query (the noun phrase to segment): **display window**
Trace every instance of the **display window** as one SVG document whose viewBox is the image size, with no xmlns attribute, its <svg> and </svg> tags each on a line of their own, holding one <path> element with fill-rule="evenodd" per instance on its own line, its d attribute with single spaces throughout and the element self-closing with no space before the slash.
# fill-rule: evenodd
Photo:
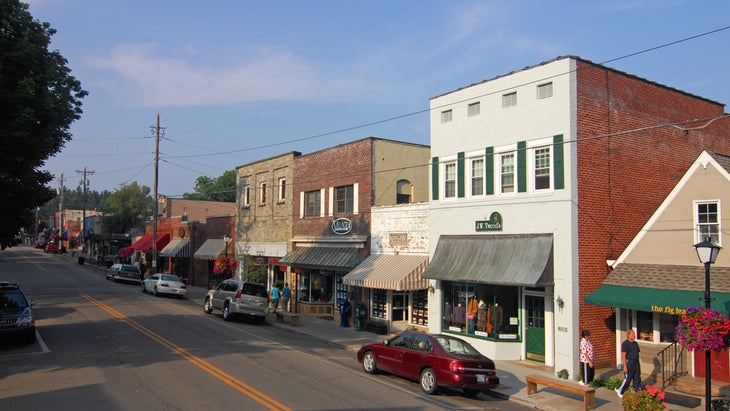
<svg viewBox="0 0 730 411">
<path fill-rule="evenodd" d="M 387 290 L 379 289 L 373 289 L 371 295 L 372 300 L 371 303 L 371 317 L 376 318 L 387 320 L 388 319 L 387 310 Z"/>
<path fill-rule="evenodd" d="M 516 287 L 445 281 L 442 282 L 443 298 L 442 306 L 444 331 L 492 339 L 502 339 L 519 340 L 520 320 L 519 313 L 520 289 Z"/>
<path fill-rule="evenodd" d="M 633 311 L 629 318 L 635 320 L 637 340 L 641 341 L 669 343 L 674 342 L 675 338 L 675 330 L 681 318 L 681 315 L 673 315 L 661 313 L 656 313 L 641 311 Z"/>
<path fill-rule="evenodd" d="M 333 277 L 331 273 L 325 272 L 315 272 L 311 271 L 299 273 L 299 284 L 298 282 L 299 298 L 299 302 L 318 303 L 333 303 Z"/>
</svg>

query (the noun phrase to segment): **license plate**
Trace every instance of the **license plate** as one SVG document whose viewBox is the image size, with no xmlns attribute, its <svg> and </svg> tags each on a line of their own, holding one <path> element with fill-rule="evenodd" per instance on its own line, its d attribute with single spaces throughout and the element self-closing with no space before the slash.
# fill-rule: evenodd
<svg viewBox="0 0 730 411">
<path fill-rule="evenodd" d="M 476 375 L 477 379 L 477 383 L 485 383 L 486 381 L 486 375 L 482 374 L 478 374 Z"/>
</svg>

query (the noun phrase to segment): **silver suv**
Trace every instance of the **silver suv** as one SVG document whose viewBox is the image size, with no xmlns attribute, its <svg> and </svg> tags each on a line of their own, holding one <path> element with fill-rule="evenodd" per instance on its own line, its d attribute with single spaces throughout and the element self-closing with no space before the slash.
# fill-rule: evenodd
<svg viewBox="0 0 730 411">
<path fill-rule="evenodd" d="M 215 309 L 221 310 L 224 321 L 230 321 L 234 315 L 238 315 L 249 316 L 258 322 L 263 323 L 269 311 L 269 300 L 265 284 L 249 282 L 237 279 L 227 279 L 222 282 L 214 289 L 209 290 L 204 299 L 204 312 L 210 314 Z"/>
<path fill-rule="evenodd" d="M 0 340 L 4 340 L 6 336 L 19 336 L 23 337 L 26 343 L 30 344 L 36 342 L 36 334 L 34 317 L 31 308 L 32 303 L 28 301 L 24 294 L 18 285 L 14 283 L 4 282 L 0 282 Z"/>
</svg>

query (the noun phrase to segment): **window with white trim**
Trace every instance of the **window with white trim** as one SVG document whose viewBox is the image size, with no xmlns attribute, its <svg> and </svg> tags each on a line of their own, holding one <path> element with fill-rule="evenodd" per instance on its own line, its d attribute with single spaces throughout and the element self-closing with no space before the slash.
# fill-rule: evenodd
<svg viewBox="0 0 730 411">
<path fill-rule="evenodd" d="M 514 192 L 515 186 L 515 154 L 513 152 L 500 155 L 500 193 L 510 193 Z"/>
<path fill-rule="evenodd" d="M 245 185 L 242 190 L 241 201 L 243 206 L 246 207 L 250 206 L 250 187 L 249 185 Z"/>
<path fill-rule="evenodd" d="M 550 183 L 551 171 L 550 147 L 543 147 L 534 149 L 534 189 L 539 190 L 550 189 L 551 187 Z"/>
<path fill-rule="evenodd" d="M 471 196 L 479 196 L 484 194 L 484 158 L 479 158 L 477 159 L 471 159 Z"/>
<path fill-rule="evenodd" d="M 311 217 L 320 216 L 321 206 L 321 190 L 312 190 L 304 193 L 304 217 Z"/>
<path fill-rule="evenodd" d="M 454 162 L 444 164 L 444 198 L 454 198 L 456 195 L 456 163 Z"/>
<path fill-rule="evenodd" d="M 267 192 L 267 185 L 266 183 L 262 183 L 260 184 L 259 195 L 259 204 L 262 205 L 266 204 L 267 195 L 266 190 Z"/>
<path fill-rule="evenodd" d="M 474 102 L 476 103 L 471 103 L 468 105 L 467 116 L 470 117 L 476 116 L 480 114 L 480 102 Z"/>
<path fill-rule="evenodd" d="M 452 120 L 452 114 L 453 116 L 452 110 L 446 110 L 441 112 L 441 123 L 445 123 L 453 121 Z"/>
<path fill-rule="evenodd" d="M 549 83 L 541 84 L 537 86 L 537 99 L 544 99 L 549 98 L 553 96 L 553 84 L 554 83 L 550 82 Z"/>
<path fill-rule="evenodd" d="M 336 214 L 352 214 L 354 209 L 354 187 L 355 186 L 351 185 L 336 187 L 334 192 L 335 198 L 335 210 Z"/>
<path fill-rule="evenodd" d="M 286 198 L 286 179 L 282 177 L 278 179 L 278 202 L 284 202 Z"/>
<path fill-rule="evenodd" d="M 502 107 L 504 108 L 513 107 L 517 105 L 517 92 L 513 92 L 505 94 L 502 97 Z"/>
<path fill-rule="evenodd" d="M 699 242 L 704 241 L 710 236 L 710 241 L 716 244 L 721 244 L 719 235 L 720 231 L 719 201 L 705 201 L 703 202 L 695 202 L 695 220 L 697 228 L 697 237 L 694 241 Z"/>
</svg>

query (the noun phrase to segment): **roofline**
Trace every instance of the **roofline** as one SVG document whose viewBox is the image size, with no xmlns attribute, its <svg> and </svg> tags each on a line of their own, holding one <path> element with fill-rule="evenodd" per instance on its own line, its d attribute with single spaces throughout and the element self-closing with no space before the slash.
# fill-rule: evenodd
<svg viewBox="0 0 730 411">
<path fill-rule="evenodd" d="M 279 155 L 275 155 L 267 158 L 254 161 L 255 162 L 248 163 L 241 165 L 235 167 L 235 170 L 239 170 L 241 168 L 247 167 L 260 163 L 288 156 L 297 157 L 301 155 L 302 153 L 298 151 L 291 151 Z"/>
</svg>

